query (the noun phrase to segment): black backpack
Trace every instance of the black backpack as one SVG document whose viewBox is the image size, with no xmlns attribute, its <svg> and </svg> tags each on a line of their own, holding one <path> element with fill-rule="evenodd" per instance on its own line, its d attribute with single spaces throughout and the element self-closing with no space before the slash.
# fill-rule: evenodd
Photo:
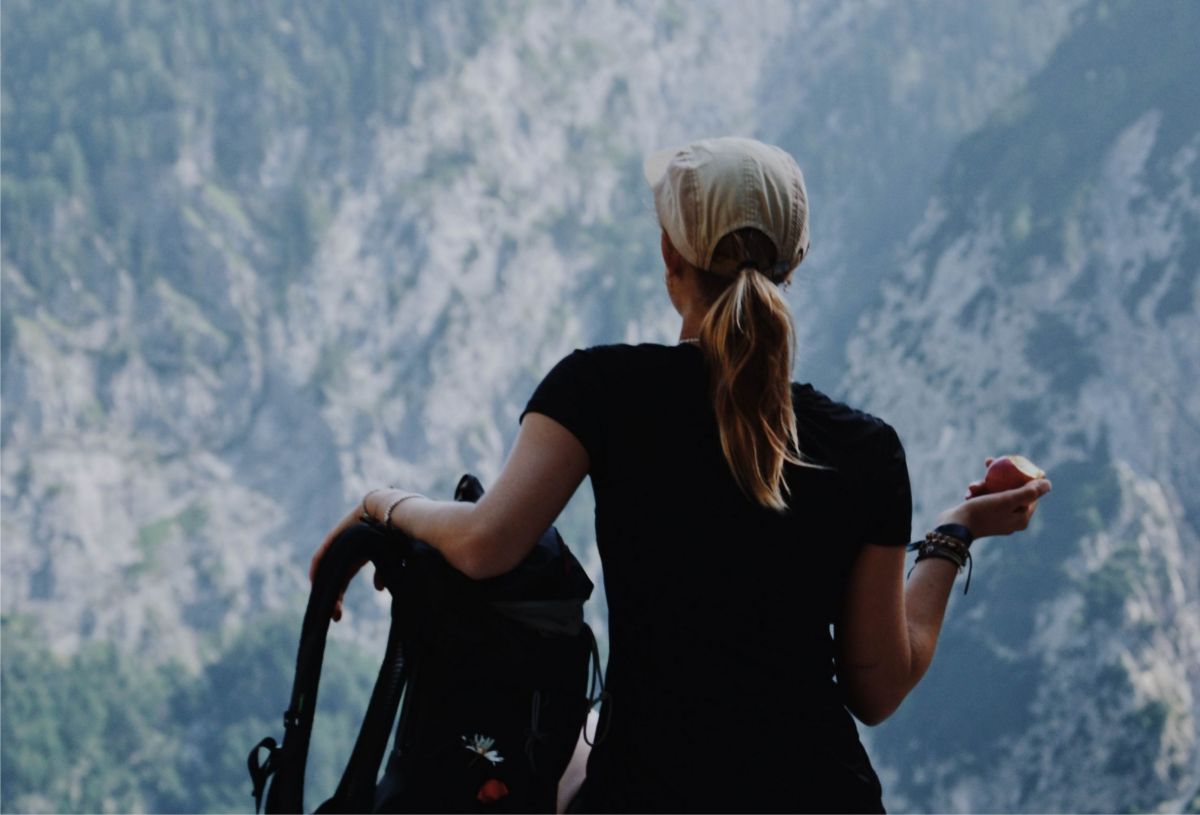
<svg viewBox="0 0 1200 815">
<path fill-rule="evenodd" d="M 571 756 L 593 699 L 588 686 L 603 689 L 593 632 L 583 621 L 583 605 L 594 587 L 553 526 L 545 532 L 528 557 L 507 574 L 476 582 L 451 567 L 434 548 L 400 534 L 363 522 L 336 538 L 318 568 L 303 622 L 290 708 L 285 712 L 283 744 L 268 737 L 255 746 L 247 759 L 257 808 L 270 813 L 303 813 L 304 775 L 326 637 L 332 611 L 348 571 L 364 561 L 374 562 L 392 596 L 392 622 L 384 658 L 355 746 L 335 793 L 315 812 L 554 812 L 558 782 Z M 455 500 L 477 501 L 484 491 L 477 479 L 465 474 L 456 489 Z M 399 709 L 394 745 L 382 779 L 378 769 Z"/>
</svg>

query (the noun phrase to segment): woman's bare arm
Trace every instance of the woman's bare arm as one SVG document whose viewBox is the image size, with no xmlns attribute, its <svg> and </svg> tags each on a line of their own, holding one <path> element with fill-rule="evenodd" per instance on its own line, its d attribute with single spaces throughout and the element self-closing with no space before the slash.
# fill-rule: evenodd
<svg viewBox="0 0 1200 815">
<path fill-rule="evenodd" d="M 957 568 L 950 562 L 932 557 L 917 563 L 906 584 L 903 573 L 905 557 L 904 547 L 865 544 L 852 569 L 842 616 L 836 628 L 838 677 L 849 709 L 864 724 L 876 725 L 892 714 L 925 673 L 932 661 Z M 1006 534 L 1026 528 L 1040 498 L 1051 488 L 1044 478 L 1014 490 L 975 497 L 942 514 L 937 523 L 960 523 L 971 529 L 976 538 Z"/>
<path fill-rule="evenodd" d="M 921 678 L 932 659 L 950 591 L 957 573 L 956 567 L 948 561 L 932 558 L 920 561 L 906 585 L 903 576 L 905 556 L 903 547 L 890 547 L 867 544 L 859 555 L 851 574 L 845 610 L 836 629 L 838 677 L 849 709 L 863 724 L 874 725 L 886 719 Z"/>
<path fill-rule="evenodd" d="M 505 573 L 521 561 L 559 514 L 588 471 L 589 462 L 586 450 L 575 436 L 558 422 L 544 415 L 532 412 L 525 416 L 509 457 L 497 481 L 477 503 L 432 500 L 424 497 L 407 498 L 393 508 L 390 525 L 437 548 L 453 566 L 472 578 L 481 579 Z M 309 576 L 315 575 L 317 564 L 335 538 L 360 520 L 363 505 L 375 520 L 382 522 L 393 503 L 408 493 L 401 490 L 384 489 L 370 492 L 361 506 L 357 504 L 326 537 L 312 559 Z M 335 620 L 342 618 L 341 600 L 332 614 Z"/>
<path fill-rule="evenodd" d="M 440 550 L 452 566 L 478 580 L 505 573 L 527 556 L 543 532 L 554 522 L 587 473 L 589 462 L 585 448 L 571 432 L 550 417 L 533 412 L 526 414 L 509 457 L 498 479 L 476 504 L 415 498 L 399 503 L 392 515 L 392 525 Z M 378 496 L 379 503 L 386 499 L 387 491 Z"/>
</svg>

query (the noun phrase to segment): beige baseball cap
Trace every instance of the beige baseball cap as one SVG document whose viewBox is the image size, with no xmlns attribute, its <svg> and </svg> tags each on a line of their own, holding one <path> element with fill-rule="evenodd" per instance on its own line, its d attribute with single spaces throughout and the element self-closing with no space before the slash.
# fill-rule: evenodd
<svg viewBox="0 0 1200 815">
<path fill-rule="evenodd" d="M 723 137 L 696 141 L 686 145 L 654 152 L 643 163 L 644 174 L 653 191 L 658 218 L 676 249 L 696 268 L 727 274 L 737 270 L 710 269 L 714 247 L 728 233 L 746 227 L 756 227 L 772 239 L 779 254 L 779 269 L 771 278 L 780 281 L 803 260 L 809 249 L 808 204 L 803 175 L 793 158 L 784 150 L 749 138 Z"/>
</svg>

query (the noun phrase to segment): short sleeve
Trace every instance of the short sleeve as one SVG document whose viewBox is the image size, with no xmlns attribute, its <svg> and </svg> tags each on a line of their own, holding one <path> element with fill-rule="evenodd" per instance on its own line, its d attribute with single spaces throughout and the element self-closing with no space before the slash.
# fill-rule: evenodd
<svg viewBox="0 0 1200 815">
<path fill-rule="evenodd" d="M 556 364 L 535 389 L 518 421 L 522 421 L 527 413 L 533 412 L 545 415 L 562 425 L 580 441 L 589 455 L 590 469 L 594 473 L 599 465 L 603 450 L 601 418 L 603 414 L 602 396 L 603 390 L 597 365 L 586 351 L 577 349 Z"/>
<path fill-rule="evenodd" d="M 868 527 L 865 531 L 866 540 L 874 544 L 886 546 L 902 546 L 910 542 L 912 513 L 911 488 L 904 449 L 896 432 L 890 425 L 883 424 L 879 432 L 875 460 L 865 480 L 866 505 L 872 509 L 867 513 Z"/>
</svg>

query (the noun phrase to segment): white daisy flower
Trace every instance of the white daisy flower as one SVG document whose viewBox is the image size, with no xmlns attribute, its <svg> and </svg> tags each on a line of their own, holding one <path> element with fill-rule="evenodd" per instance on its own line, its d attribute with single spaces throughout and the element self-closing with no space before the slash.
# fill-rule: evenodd
<svg viewBox="0 0 1200 815">
<path fill-rule="evenodd" d="M 504 760 L 496 750 L 492 749 L 495 742 L 494 738 L 484 736 L 476 733 L 470 740 L 466 735 L 461 737 L 464 743 L 464 747 L 468 750 L 484 758 L 494 765 L 499 763 Z"/>
</svg>

